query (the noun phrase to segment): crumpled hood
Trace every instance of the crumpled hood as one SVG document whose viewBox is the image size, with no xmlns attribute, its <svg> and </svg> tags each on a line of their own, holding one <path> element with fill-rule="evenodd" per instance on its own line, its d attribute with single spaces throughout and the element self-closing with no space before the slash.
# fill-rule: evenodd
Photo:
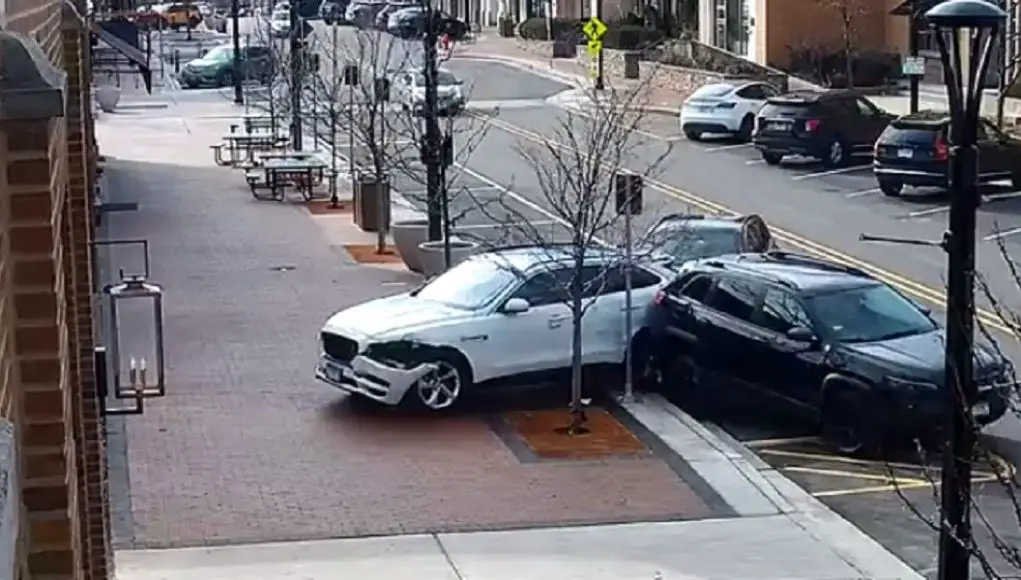
<svg viewBox="0 0 1021 580">
<path fill-rule="evenodd" d="M 927 333 L 878 342 L 844 344 L 843 348 L 852 353 L 866 357 L 882 365 L 898 371 L 898 376 L 908 373 L 908 378 L 915 378 L 940 384 L 944 383 L 944 353 L 945 335 L 942 329 Z M 976 345 L 975 375 L 981 377 L 1001 367 L 1005 362 L 986 347 Z"/>
<path fill-rule="evenodd" d="M 351 307 L 336 313 L 328 319 L 322 330 L 357 339 L 382 338 L 400 338 L 406 334 L 424 329 L 434 324 L 451 322 L 457 319 L 470 317 L 470 313 L 435 302 L 413 297 L 406 293 L 371 301 Z"/>
</svg>

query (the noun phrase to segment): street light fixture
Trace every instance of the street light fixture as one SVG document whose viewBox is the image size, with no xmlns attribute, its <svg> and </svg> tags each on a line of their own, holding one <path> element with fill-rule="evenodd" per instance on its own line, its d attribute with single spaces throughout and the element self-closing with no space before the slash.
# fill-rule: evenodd
<svg viewBox="0 0 1021 580">
<path fill-rule="evenodd" d="M 977 387 L 973 376 L 975 240 L 976 215 L 980 197 L 977 181 L 978 153 L 976 144 L 984 81 L 995 41 L 1008 14 L 988 0 L 947 0 L 926 12 L 926 18 L 934 30 L 940 53 L 949 102 L 950 130 L 949 190 L 951 198 L 949 230 L 945 235 L 943 246 L 948 255 L 948 284 L 945 356 L 945 383 L 950 401 L 947 423 L 947 445 L 943 457 L 938 574 L 939 580 L 966 580 L 970 572 L 970 550 L 973 540 L 970 520 L 971 502 L 971 470 L 977 431 L 971 411 L 977 397 Z"/>
</svg>

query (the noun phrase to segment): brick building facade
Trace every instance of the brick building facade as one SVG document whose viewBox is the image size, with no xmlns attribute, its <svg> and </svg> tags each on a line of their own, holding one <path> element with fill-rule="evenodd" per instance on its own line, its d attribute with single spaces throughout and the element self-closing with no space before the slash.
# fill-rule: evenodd
<svg viewBox="0 0 1021 580">
<path fill-rule="evenodd" d="M 77 11 L 60 0 L 0 0 L 0 35 L 0 205 L 0 417 L 14 425 L 16 459 L 8 501 L 21 509 L 16 522 L 6 521 L 4 539 L 17 538 L 13 569 L 0 569 L 0 578 L 97 580 L 112 577 L 102 429 L 95 390 L 91 266 L 91 195 L 96 177 L 96 158 L 92 128 L 88 44 L 81 0 Z M 49 63 L 48 74 L 33 75 L 25 65 L 32 55 Z M 36 70 L 48 69 L 46 63 L 36 63 Z M 41 82 L 49 79 L 50 93 Z"/>
</svg>

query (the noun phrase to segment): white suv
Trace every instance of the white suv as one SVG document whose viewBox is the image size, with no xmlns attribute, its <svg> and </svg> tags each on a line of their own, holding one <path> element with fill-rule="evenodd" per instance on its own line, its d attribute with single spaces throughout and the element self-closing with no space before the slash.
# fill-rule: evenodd
<svg viewBox="0 0 1021 580">
<path fill-rule="evenodd" d="M 458 265 L 414 291 L 372 301 L 349 308 L 332 315 L 321 331 L 319 360 L 315 372 L 316 378 L 344 391 L 390 405 L 403 404 L 435 410 L 450 408 L 474 385 L 505 377 L 569 368 L 572 342 L 571 311 L 564 290 L 575 274 L 568 253 L 546 248 L 514 248 L 478 255 Z M 582 271 L 587 307 L 582 324 L 583 364 L 621 364 L 630 339 L 636 363 L 648 352 L 644 328 L 646 308 L 662 285 L 669 281 L 670 273 L 650 264 L 632 265 L 633 310 L 633 337 L 625 337 L 625 313 L 624 270 L 619 251 L 592 249 Z"/>
<path fill-rule="evenodd" d="M 720 83 L 703 86 L 692 93 L 682 106 L 679 117 L 681 130 L 688 139 L 698 142 L 704 134 L 732 135 L 742 142 L 750 141 L 754 128 L 755 118 L 768 98 L 780 94 L 777 89 L 765 82 L 742 82 L 740 83 Z"/>
</svg>

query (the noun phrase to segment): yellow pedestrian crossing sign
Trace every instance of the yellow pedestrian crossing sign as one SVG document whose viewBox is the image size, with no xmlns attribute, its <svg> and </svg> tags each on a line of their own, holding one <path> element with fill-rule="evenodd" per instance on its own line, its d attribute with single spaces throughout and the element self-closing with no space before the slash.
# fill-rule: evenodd
<svg viewBox="0 0 1021 580">
<path fill-rule="evenodd" d="M 588 40 L 587 47 L 588 53 L 591 57 L 595 58 L 602 51 L 603 47 L 602 41 L 598 40 Z"/>
<path fill-rule="evenodd" d="M 582 29 L 583 32 L 590 41 L 594 41 L 598 41 L 604 36 L 607 31 L 607 26 L 597 17 L 593 15 L 585 24 Z M 591 42 L 589 44 L 591 52 Z"/>
</svg>

